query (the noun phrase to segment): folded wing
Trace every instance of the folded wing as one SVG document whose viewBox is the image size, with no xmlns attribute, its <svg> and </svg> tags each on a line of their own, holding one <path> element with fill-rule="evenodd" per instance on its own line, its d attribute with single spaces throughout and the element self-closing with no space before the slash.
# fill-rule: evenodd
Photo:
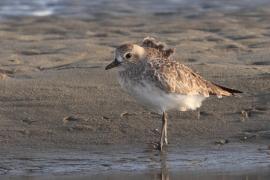
<svg viewBox="0 0 270 180">
<path fill-rule="evenodd" d="M 241 93 L 241 91 L 236 90 L 228 88 L 218 85 L 206 80 L 198 74 L 194 72 L 188 67 L 175 61 L 170 60 L 166 59 L 153 59 L 147 62 L 150 67 L 146 73 L 152 79 L 156 86 L 165 91 L 169 93 L 174 93 L 186 95 L 201 95 L 207 97 L 210 95 L 215 95 L 219 97 L 224 96 L 230 96 L 236 93 Z"/>
</svg>

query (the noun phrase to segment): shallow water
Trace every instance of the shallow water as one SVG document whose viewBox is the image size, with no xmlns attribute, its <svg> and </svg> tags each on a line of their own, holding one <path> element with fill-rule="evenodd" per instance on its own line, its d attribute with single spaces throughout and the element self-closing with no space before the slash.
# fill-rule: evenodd
<svg viewBox="0 0 270 180">
<path fill-rule="evenodd" d="M 93 179 L 104 179 L 108 177 L 112 179 L 126 179 L 127 176 L 132 179 L 161 179 L 161 177 L 183 178 L 186 179 L 195 178 L 204 179 L 221 177 L 224 179 L 232 179 L 241 177 L 255 177 L 259 179 L 265 179 L 270 177 L 270 151 L 265 146 L 253 145 L 231 144 L 232 145 L 205 147 L 169 147 L 166 152 L 161 153 L 142 147 L 115 147 L 101 146 L 86 150 L 72 149 L 74 150 L 62 149 L 47 151 L 28 149 L 23 149 L 10 153 L 2 151 L 0 159 L 0 173 L 5 177 L 11 177 L 20 179 L 24 178 L 26 179 L 38 177 L 44 179 L 78 178 L 85 179 L 92 177 L 96 177 Z"/>
<path fill-rule="evenodd" d="M 159 0 L 147 0 L 149 1 L 139 0 L 135 1 L 131 0 L 90 0 L 92 1 L 84 0 L 15 0 L 11 1 L 5 0 L 0 2 L 0 17 L 36 16 L 49 16 L 53 15 L 60 16 L 69 16 L 83 18 L 93 18 L 106 15 L 113 16 L 122 16 L 141 13 L 164 13 L 170 15 L 176 13 L 180 13 L 190 11 L 194 14 L 197 14 L 205 12 L 214 10 L 230 12 L 248 8 L 255 7 L 259 5 L 269 4 L 269 0 L 258 0 L 254 1 L 250 0 L 240 0 L 236 1 L 230 0 L 220 0 L 216 1 L 206 0 L 165 0 L 167 1 Z"/>
</svg>

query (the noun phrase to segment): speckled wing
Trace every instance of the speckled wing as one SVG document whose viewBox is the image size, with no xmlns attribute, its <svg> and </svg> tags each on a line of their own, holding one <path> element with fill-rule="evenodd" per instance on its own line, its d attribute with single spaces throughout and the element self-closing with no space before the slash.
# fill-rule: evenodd
<svg viewBox="0 0 270 180">
<path fill-rule="evenodd" d="M 148 60 L 147 62 L 149 67 L 145 72 L 146 78 L 148 77 L 156 86 L 168 93 L 175 93 L 185 95 L 202 95 L 206 97 L 210 95 L 225 96 L 229 96 L 233 94 L 228 91 L 224 90 L 220 87 L 204 79 L 199 75 L 194 72 L 188 67 L 175 61 L 165 59 L 155 58 L 157 59 Z"/>
</svg>

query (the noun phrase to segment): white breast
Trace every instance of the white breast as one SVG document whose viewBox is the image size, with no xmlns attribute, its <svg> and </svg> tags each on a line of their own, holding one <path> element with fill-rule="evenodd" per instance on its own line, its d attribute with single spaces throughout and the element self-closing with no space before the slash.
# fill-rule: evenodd
<svg viewBox="0 0 270 180">
<path fill-rule="evenodd" d="M 126 91 L 132 96 L 140 103 L 147 107 L 151 110 L 160 114 L 165 111 L 172 109 L 177 109 L 181 111 L 185 111 L 190 109 L 194 110 L 200 107 L 202 102 L 206 97 L 199 95 L 184 95 L 173 93 L 167 93 L 156 87 L 149 82 L 136 83 L 126 79 L 125 80 L 120 77 L 118 79 L 120 84 L 122 88 Z"/>
</svg>

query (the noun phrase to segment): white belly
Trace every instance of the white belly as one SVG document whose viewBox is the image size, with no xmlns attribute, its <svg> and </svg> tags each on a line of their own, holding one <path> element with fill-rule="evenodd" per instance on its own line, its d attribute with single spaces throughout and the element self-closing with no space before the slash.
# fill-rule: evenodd
<svg viewBox="0 0 270 180">
<path fill-rule="evenodd" d="M 202 102 L 205 98 L 204 96 L 198 95 L 184 95 L 173 93 L 166 93 L 158 88 L 154 86 L 150 83 L 144 82 L 143 85 L 133 83 L 125 81 L 120 80 L 119 78 L 119 82 L 122 88 L 125 90 L 132 96 L 140 103 L 147 107 L 151 110 L 160 114 L 165 111 L 172 109 L 177 109 L 181 111 L 192 110 L 194 110 L 200 107 Z"/>
</svg>

